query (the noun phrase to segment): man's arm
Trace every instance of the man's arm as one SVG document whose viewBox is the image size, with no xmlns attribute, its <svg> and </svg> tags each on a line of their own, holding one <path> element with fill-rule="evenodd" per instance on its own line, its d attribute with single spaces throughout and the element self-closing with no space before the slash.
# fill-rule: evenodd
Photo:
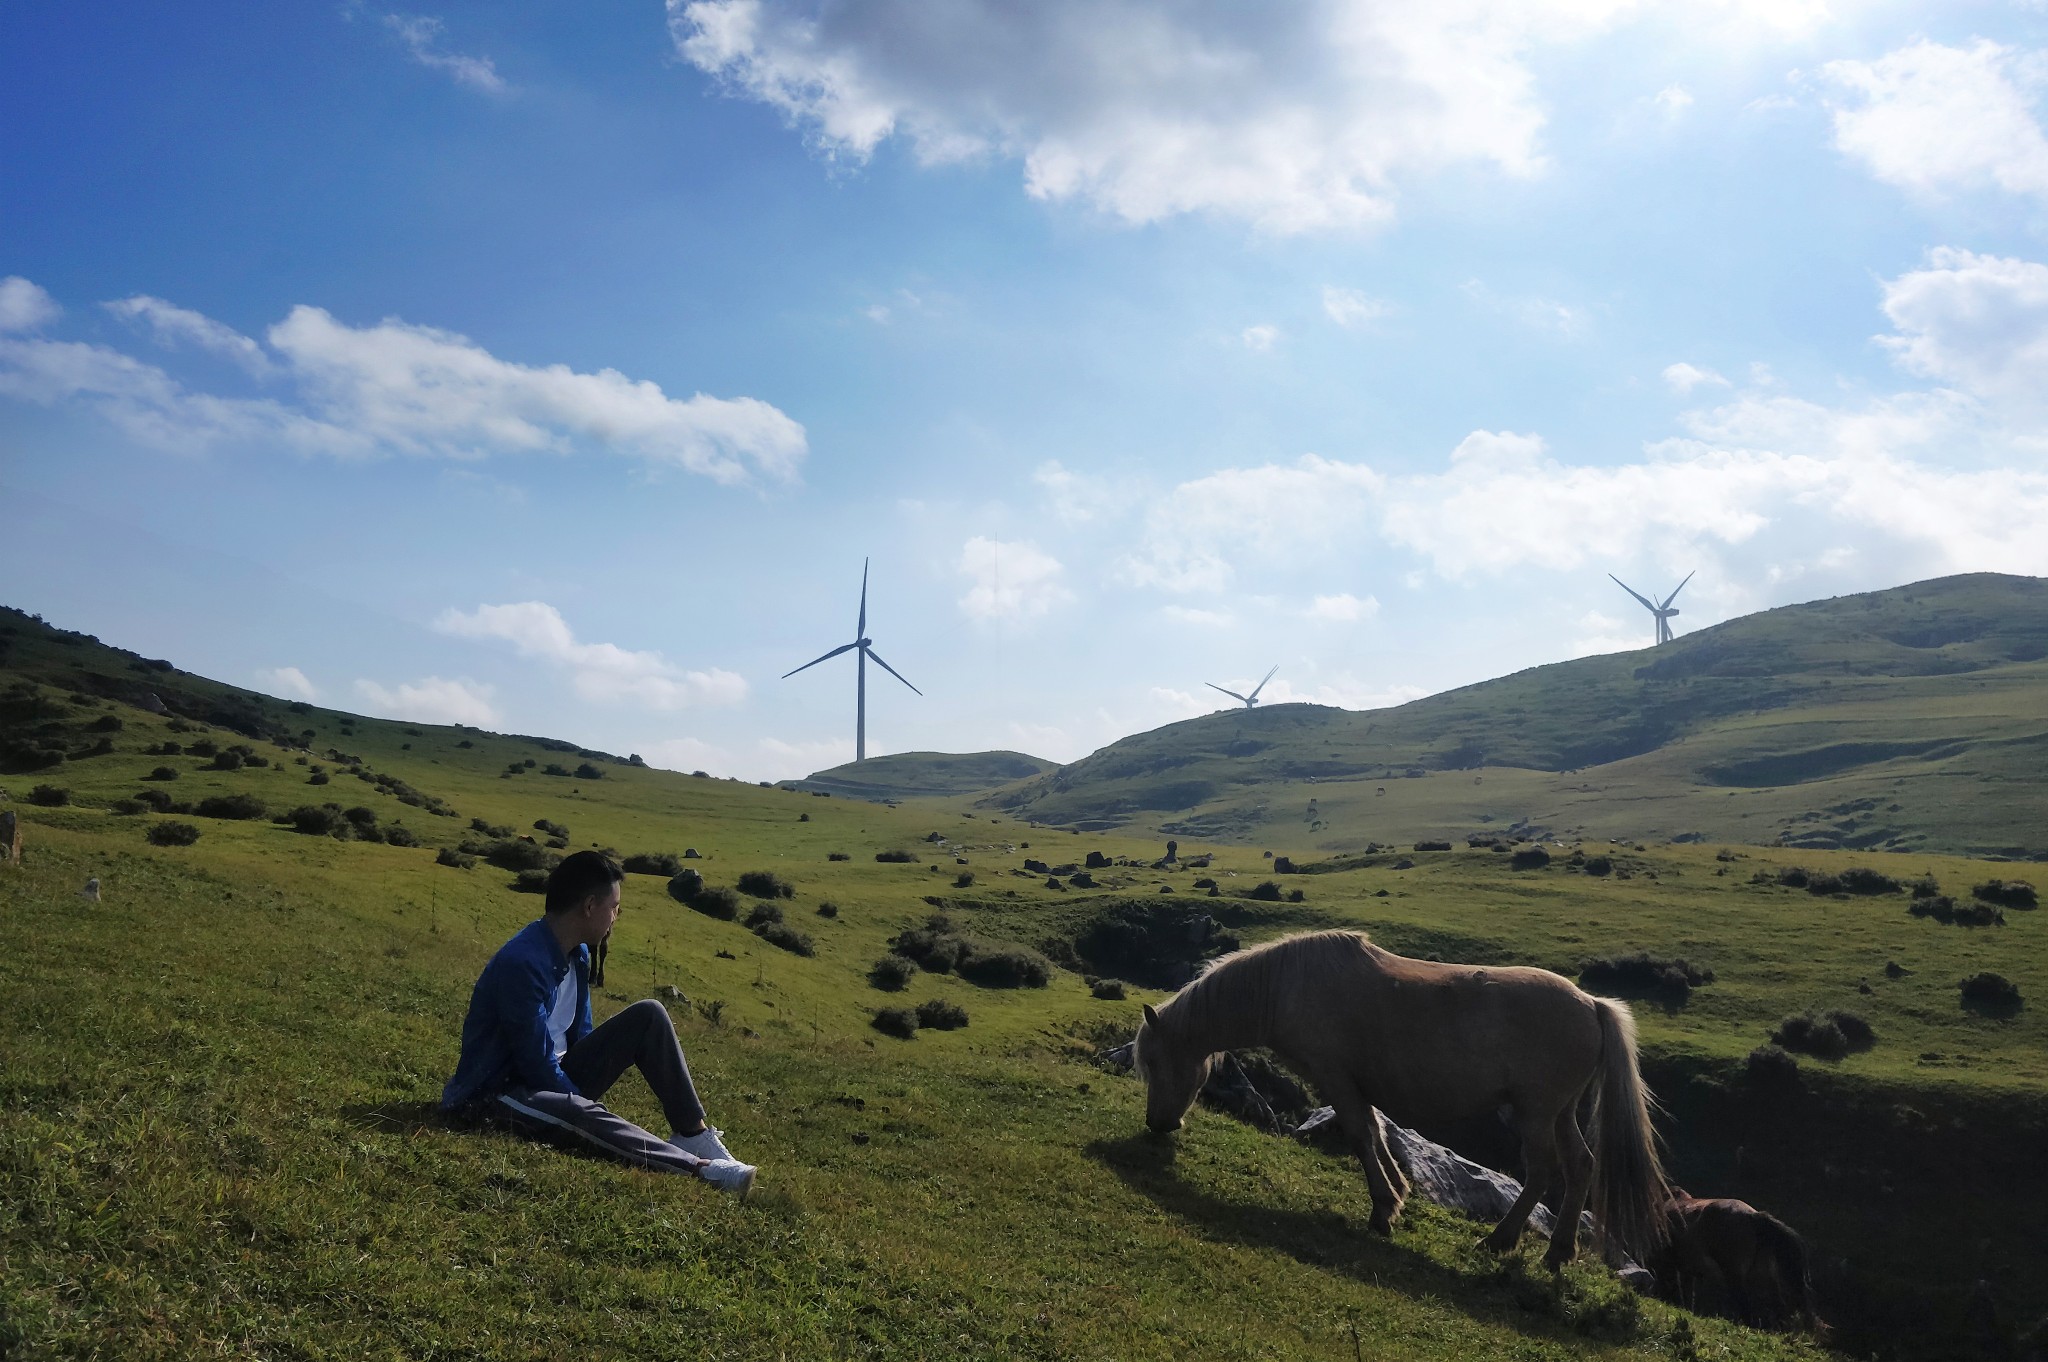
<svg viewBox="0 0 2048 1362">
<path fill-rule="evenodd" d="M 503 970 L 493 994 L 495 1017 L 510 1051 L 516 1081 L 535 1091 L 555 1091 L 581 1095 L 554 1057 L 547 1028 L 553 1002 L 553 984 L 539 968 L 523 962 L 506 962 L 510 967 Z"/>
</svg>

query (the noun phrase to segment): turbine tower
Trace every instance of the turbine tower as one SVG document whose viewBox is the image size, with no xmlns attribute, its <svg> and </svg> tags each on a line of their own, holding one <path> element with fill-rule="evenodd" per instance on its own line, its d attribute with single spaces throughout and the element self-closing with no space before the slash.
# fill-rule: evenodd
<svg viewBox="0 0 2048 1362">
<path fill-rule="evenodd" d="M 866 597 L 868 560 L 864 558 L 860 605 L 855 640 L 832 650 L 784 675 L 785 679 L 831 658 L 851 650 L 858 650 L 857 679 L 856 764 L 865 760 L 865 707 L 866 691 L 865 666 L 870 659 L 918 695 L 923 694 L 872 651 L 871 641 L 866 632 Z"/>
<path fill-rule="evenodd" d="M 1611 574 L 1612 579 L 1654 615 L 1656 632 L 1655 644 L 1659 645 L 1672 641 L 1674 635 L 1668 623 L 1669 618 L 1677 616 L 1681 611 L 1672 607 L 1671 603 L 1695 573 L 1690 573 L 1660 605 L 1629 587 Z"/>
<path fill-rule="evenodd" d="M 1211 683 L 1204 684 L 1242 702 L 1248 709 L 1257 706 L 1259 694 L 1277 671 L 1277 663 L 1247 696 Z"/>
</svg>

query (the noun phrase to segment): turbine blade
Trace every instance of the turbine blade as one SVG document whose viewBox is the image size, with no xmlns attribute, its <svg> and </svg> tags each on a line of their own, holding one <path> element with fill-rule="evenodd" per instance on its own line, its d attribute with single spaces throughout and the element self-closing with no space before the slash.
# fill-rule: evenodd
<svg viewBox="0 0 2048 1362">
<path fill-rule="evenodd" d="M 910 683 L 891 667 L 870 648 L 862 650 L 866 656 L 916 693 L 921 696 L 922 692 Z"/>
<path fill-rule="evenodd" d="M 1249 703 L 1249 699 L 1245 696 L 1212 683 L 1203 683 L 1206 685 L 1243 703 Z"/>
<path fill-rule="evenodd" d="M 1277 664 L 1275 664 L 1246 698 L 1246 704 L 1254 703 L 1266 684 L 1270 681 L 1277 670 Z"/>
<path fill-rule="evenodd" d="M 1692 576 L 1696 574 L 1696 570 L 1692 573 L 1688 573 L 1687 577 L 1683 580 L 1663 602 L 1661 608 L 1668 608 L 1679 593 L 1690 580 Z"/>
<path fill-rule="evenodd" d="M 863 566 L 863 575 L 856 638 L 866 638 L 865 620 L 866 616 L 866 596 L 868 573 L 868 560 L 864 557 Z"/>
<path fill-rule="evenodd" d="M 1614 581 L 1646 608 L 1653 612 L 1658 608 L 1653 602 L 1631 588 L 1610 573 L 1610 579 Z"/>
<path fill-rule="evenodd" d="M 812 666 L 848 651 L 858 646 L 858 643 L 850 643 L 836 648 L 788 673 L 784 674 L 782 679 L 786 679 Z"/>
</svg>

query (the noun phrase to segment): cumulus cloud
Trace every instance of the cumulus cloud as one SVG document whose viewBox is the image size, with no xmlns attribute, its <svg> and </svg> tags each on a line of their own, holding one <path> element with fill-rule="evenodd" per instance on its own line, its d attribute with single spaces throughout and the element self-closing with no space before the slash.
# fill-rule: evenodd
<svg viewBox="0 0 2048 1362">
<path fill-rule="evenodd" d="M 559 364 L 538 368 L 500 359 L 462 335 L 394 320 L 353 328 L 318 307 L 300 306 L 267 332 L 268 350 L 218 322 L 155 298 L 140 295 L 108 306 L 166 343 L 199 346 L 285 380 L 294 391 L 289 398 L 220 396 L 190 389 L 162 369 L 104 345 L 0 334 L 0 393 L 46 405 L 73 402 L 91 406 L 137 439 L 163 447 L 194 450 L 225 444 L 256 444 L 344 456 L 398 453 L 477 459 L 498 454 L 606 450 L 735 485 L 762 478 L 793 483 L 808 448 L 804 427 L 774 407 L 755 398 L 668 397 L 658 385 L 608 369 L 582 373 Z M 17 332 L 53 317 L 55 304 L 35 285 L 20 281 L 0 288 L 0 322 L 13 315 Z"/>
<path fill-rule="evenodd" d="M 504 94 L 510 88 L 497 71 L 491 58 L 444 52 L 439 45 L 445 23 L 437 17 L 391 13 L 383 16 L 383 23 L 397 38 L 413 61 L 421 66 L 444 73 L 463 86 L 489 94 Z"/>
<path fill-rule="evenodd" d="M 1378 614 L 1379 602 L 1372 596 L 1360 598 L 1349 593 L 1340 593 L 1331 595 L 1317 595 L 1302 612 L 1307 619 L 1329 623 L 1356 623 L 1372 618 Z"/>
<path fill-rule="evenodd" d="M 9 276 L 0 280 L 0 333 L 35 331 L 59 317 L 62 310 L 45 290 L 27 279 L 17 276 Z"/>
<path fill-rule="evenodd" d="M 1280 335 L 1278 328 L 1269 324 L 1255 324 L 1244 329 L 1241 335 L 1241 340 L 1245 347 L 1255 352 L 1266 352 L 1273 348 Z"/>
<path fill-rule="evenodd" d="M 1325 313 L 1331 321 L 1342 327 L 1355 328 L 1367 325 L 1388 315 L 1392 311 L 1389 305 L 1358 290 L 1326 285 L 1322 291 L 1322 305 Z"/>
<path fill-rule="evenodd" d="M 1689 395 L 1694 389 L 1703 385 L 1727 387 L 1730 381 L 1714 370 L 1695 366 L 1685 362 L 1677 362 L 1666 367 L 1662 372 L 1662 378 L 1673 391 L 1681 395 Z"/>
<path fill-rule="evenodd" d="M 1236 622 L 1235 616 L 1228 611 L 1198 608 L 1169 603 L 1161 612 L 1170 622 L 1206 629 L 1215 629 L 1233 626 Z"/>
<path fill-rule="evenodd" d="M 670 710 L 741 703 L 749 692 L 744 678 L 724 669 L 687 670 L 670 663 L 659 652 L 626 650 L 610 643 L 580 643 L 558 610 L 545 602 L 532 601 L 499 605 L 484 605 L 469 613 L 449 608 L 433 624 L 438 631 L 458 637 L 509 641 L 522 656 L 545 660 L 569 670 L 577 695 L 595 702 L 636 704 L 651 710 Z"/>
<path fill-rule="evenodd" d="M 1975 395 L 2039 403 L 2048 393 L 2048 264 L 1939 247 L 1929 253 L 1928 266 L 1883 283 L 1883 308 L 1898 334 L 1878 338 L 1908 371 L 1950 384 Z"/>
<path fill-rule="evenodd" d="M 287 666 L 271 669 L 258 670 L 255 678 L 258 685 L 273 695 L 296 700 L 310 701 L 317 700 L 319 691 L 298 667 Z"/>
<path fill-rule="evenodd" d="M 965 543 L 956 567 L 970 587 L 958 604 L 970 618 L 986 621 L 1004 619 L 1020 620 L 1041 616 L 1073 599 L 1072 593 L 1063 585 L 1063 565 L 1028 541 L 1003 541 L 978 536 Z"/>
<path fill-rule="evenodd" d="M 2048 198 L 2048 144 L 2036 112 L 2048 69 L 2041 54 L 2026 54 L 1982 38 L 1960 48 L 1920 38 L 1871 62 L 1845 60 L 1828 63 L 1820 73 L 1834 95 L 1831 101 L 1835 146 L 1881 181 L 1921 194 L 1994 187 L 2012 193 Z"/>
<path fill-rule="evenodd" d="M 465 680 L 432 676 L 390 688 L 365 678 L 355 681 L 356 694 L 369 712 L 383 717 L 435 724 L 463 724 L 487 728 L 497 726 L 500 716 L 491 701 L 493 687 Z"/>
<path fill-rule="evenodd" d="M 1368 466 L 1307 456 L 1293 464 L 1222 470 L 1182 484 L 1152 501 L 1137 548 L 1121 562 L 1121 575 L 1134 584 L 1180 593 L 1224 590 L 1234 579 L 1233 557 L 1247 555 L 1269 563 L 1315 557 L 1340 534 L 1353 533 L 1387 483 L 1385 477 Z"/>
<path fill-rule="evenodd" d="M 141 295 L 102 304 L 109 312 L 146 330 L 157 343 L 170 347 L 190 346 L 225 357 L 253 374 L 262 375 L 272 367 L 258 342 L 211 318 L 151 296 Z"/>
<path fill-rule="evenodd" d="M 1587 329 L 1589 318 L 1584 310 L 1554 299 L 1535 294 L 1501 294 L 1476 277 L 1461 284 L 1461 291 L 1474 303 L 1485 310 L 1504 317 L 1527 329 L 1567 338 L 1579 337 Z"/>
</svg>

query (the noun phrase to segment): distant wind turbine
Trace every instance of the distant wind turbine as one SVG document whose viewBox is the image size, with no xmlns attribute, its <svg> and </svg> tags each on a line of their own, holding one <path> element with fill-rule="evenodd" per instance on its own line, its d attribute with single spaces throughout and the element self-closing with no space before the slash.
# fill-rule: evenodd
<svg viewBox="0 0 2048 1362">
<path fill-rule="evenodd" d="M 1659 645 L 1672 641 L 1674 635 L 1668 623 L 1669 618 L 1679 615 L 1680 611 L 1672 607 L 1671 603 L 1695 573 L 1690 573 L 1661 604 L 1653 602 L 1625 584 L 1611 574 L 1612 579 L 1654 615 L 1656 631 L 1655 643 Z"/>
<path fill-rule="evenodd" d="M 1259 703 L 1258 698 L 1259 694 L 1277 671 L 1277 663 L 1247 696 L 1211 683 L 1204 684 L 1242 702 L 1248 708 L 1253 708 Z"/>
<path fill-rule="evenodd" d="M 858 650 L 857 681 L 856 763 L 865 761 L 865 699 L 866 693 L 865 666 L 870 659 L 921 697 L 922 692 L 900 675 L 872 650 L 871 641 L 866 632 L 866 597 L 868 562 L 864 557 L 860 606 L 855 641 L 836 648 L 784 675 L 785 679 L 831 658 L 851 650 Z"/>
</svg>

